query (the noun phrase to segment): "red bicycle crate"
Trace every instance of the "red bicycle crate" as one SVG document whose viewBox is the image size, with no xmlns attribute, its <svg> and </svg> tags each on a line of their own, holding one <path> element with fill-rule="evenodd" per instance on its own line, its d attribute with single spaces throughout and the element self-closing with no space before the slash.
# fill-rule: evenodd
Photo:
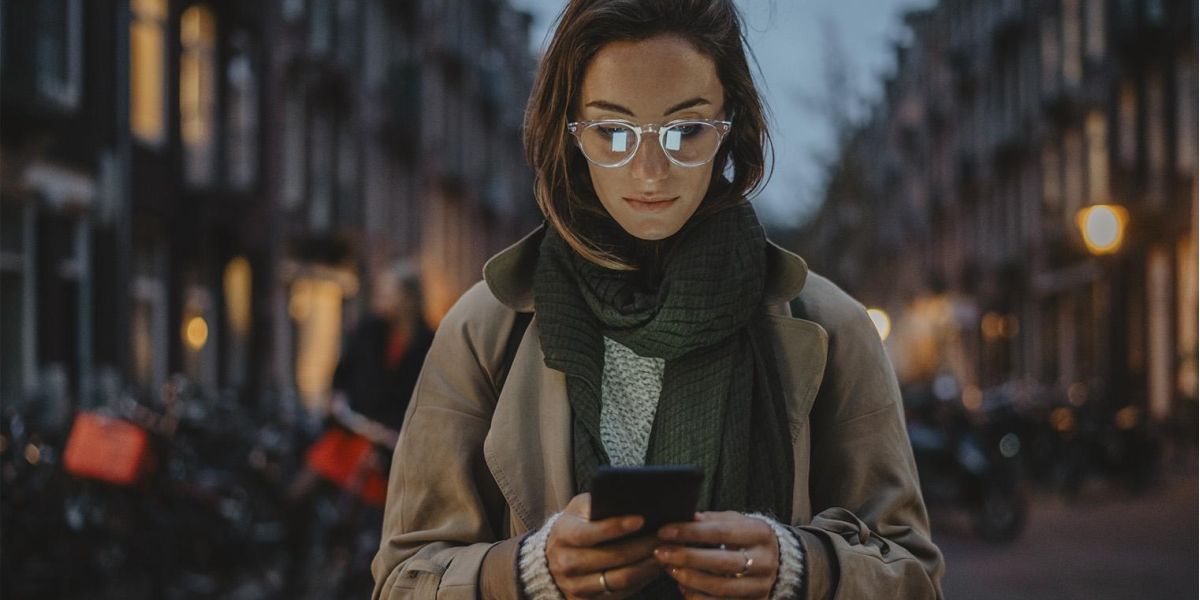
<svg viewBox="0 0 1200 600">
<path fill-rule="evenodd" d="M 118 485 L 129 485 L 139 480 L 149 464 L 150 450 L 147 432 L 133 423 L 91 412 L 82 411 L 77 414 L 67 442 L 64 454 L 64 466 L 66 471 L 77 476 L 99 480 Z"/>
<path fill-rule="evenodd" d="M 381 506 L 385 504 L 387 483 L 386 475 L 376 468 L 369 468 L 365 464 L 372 449 L 372 443 L 364 437 L 334 427 L 326 432 L 307 452 L 306 463 L 309 468 L 348 491 L 357 493 L 368 504 Z"/>
</svg>

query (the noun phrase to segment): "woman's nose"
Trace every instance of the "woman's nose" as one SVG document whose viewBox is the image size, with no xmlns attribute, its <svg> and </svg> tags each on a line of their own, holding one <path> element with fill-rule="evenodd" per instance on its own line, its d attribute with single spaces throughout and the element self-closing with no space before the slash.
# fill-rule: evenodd
<svg viewBox="0 0 1200 600">
<path fill-rule="evenodd" d="M 646 137 L 641 144 L 631 162 L 631 173 L 634 178 L 641 181 L 658 181 L 666 178 L 670 167 L 670 162 L 656 137 Z"/>
</svg>

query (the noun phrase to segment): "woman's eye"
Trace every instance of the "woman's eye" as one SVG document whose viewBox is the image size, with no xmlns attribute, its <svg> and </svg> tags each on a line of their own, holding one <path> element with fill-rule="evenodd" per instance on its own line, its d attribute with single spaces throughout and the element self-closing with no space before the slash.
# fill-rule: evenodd
<svg viewBox="0 0 1200 600">
<path fill-rule="evenodd" d="M 678 125 L 672 128 L 674 131 L 678 131 L 683 137 L 689 137 L 698 133 L 701 126 L 697 124 L 687 124 L 683 125 Z"/>
</svg>

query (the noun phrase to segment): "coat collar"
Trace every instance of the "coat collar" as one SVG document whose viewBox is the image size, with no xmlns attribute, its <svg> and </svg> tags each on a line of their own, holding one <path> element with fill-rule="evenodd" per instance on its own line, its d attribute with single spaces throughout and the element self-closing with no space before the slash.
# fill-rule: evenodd
<svg viewBox="0 0 1200 600">
<path fill-rule="evenodd" d="M 489 288 L 499 301 L 511 309 L 520 312 L 530 312 L 534 311 L 533 292 L 533 278 L 540 245 L 546 231 L 547 224 L 543 224 L 514 244 L 498 253 L 486 262 L 483 269 L 483 276 Z M 786 303 L 798 296 L 804 285 L 808 272 L 807 264 L 801 257 L 780 247 L 767 239 L 767 250 L 765 303 L 770 306 Z"/>
</svg>

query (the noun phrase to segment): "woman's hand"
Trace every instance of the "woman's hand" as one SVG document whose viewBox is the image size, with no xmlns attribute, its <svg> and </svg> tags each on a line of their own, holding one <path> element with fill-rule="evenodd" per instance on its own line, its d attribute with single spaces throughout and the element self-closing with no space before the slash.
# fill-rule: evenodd
<svg viewBox="0 0 1200 600">
<path fill-rule="evenodd" d="M 546 552 L 548 566 L 558 588 L 568 599 L 601 597 L 617 599 L 628 597 L 640 590 L 658 576 L 663 569 L 652 553 L 659 542 L 654 536 L 649 535 L 613 542 L 613 540 L 637 531 L 644 524 L 641 516 L 614 517 L 594 522 L 589 521 L 590 509 L 590 493 L 584 493 L 573 497 L 553 526 L 547 539 Z"/>
<path fill-rule="evenodd" d="M 656 557 L 679 584 L 682 592 L 688 600 L 714 598 L 768 598 L 778 574 L 779 558 L 778 539 L 769 524 L 733 511 L 696 513 L 696 522 L 668 524 L 659 530 L 659 538 L 664 544 L 655 551 Z M 719 547 L 709 548 L 686 547 L 687 543 L 708 544 Z"/>
</svg>

